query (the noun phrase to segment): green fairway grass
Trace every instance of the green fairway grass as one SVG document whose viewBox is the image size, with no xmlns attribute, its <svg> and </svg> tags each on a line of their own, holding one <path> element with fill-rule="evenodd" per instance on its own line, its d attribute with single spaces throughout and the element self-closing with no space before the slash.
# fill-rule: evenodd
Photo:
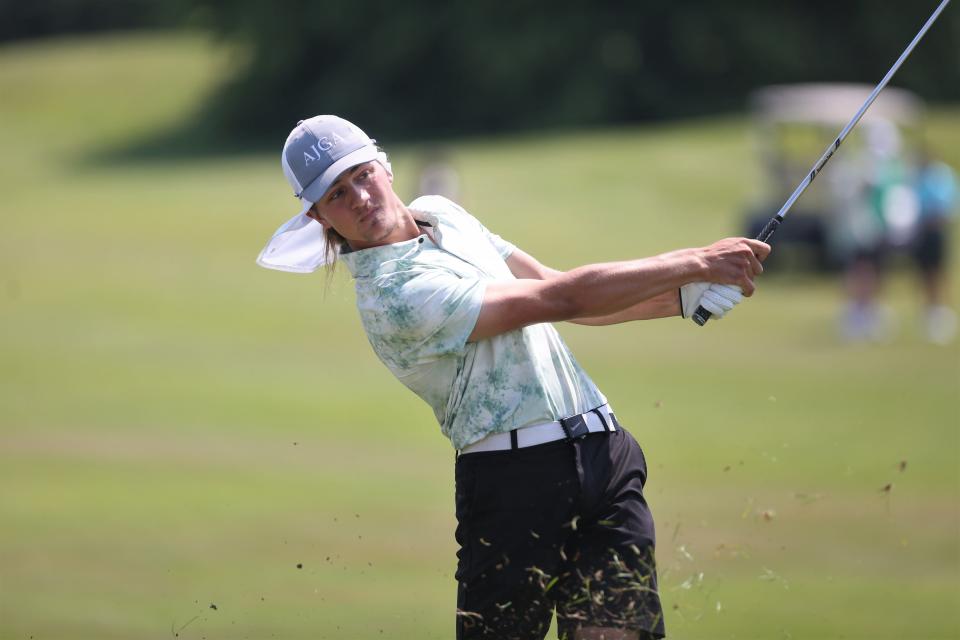
<svg viewBox="0 0 960 640">
<path fill-rule="evenodd" d="M 0 318 L 0 639 L 218 638 L 447 639 L 454 629 L 453 452 L 426 405 L 402 387 L 377 360 L 360 328 L 345 268 L 325 291 L 324 278 L 265 271 L 253 262 L 271 232 L 296 211 L 275 152 L 147 158 L 115 152 L 188 119 L 243 56 L 194 33 L 55 40 L 0 47 Z M 657 519 L 661 587 L 671 639 L 960 638 L 960 348 L 923 342 L 917 280 L 908 268 L 895 271 L 884 293 L 899 325 L 884 345 L 843 345 L 835 323 L 843 298 L 838 280 L 770 269 L 754 298 L 702 329 L 677 318 L 601 329 L 563 324 L 559 330 L 645 450 L 651 470 L 646 494 Z M 647 255 L 741 233 L 742 213 L 762 191 L 746 118 L 726 117 L 665 125 L 450 141 L 463 182 L 464 204 L 491 229 L 555 268 Z M 960 169 L 960 107 L 937 107 L 929 113 L 927 131 L 946 161 Z M 381 141 L 392 155 L 399 193 L 412 196 L 420 148 Z M 960 304 L 960 268 L 952 261 L 952 299 Z"/>
</svg>

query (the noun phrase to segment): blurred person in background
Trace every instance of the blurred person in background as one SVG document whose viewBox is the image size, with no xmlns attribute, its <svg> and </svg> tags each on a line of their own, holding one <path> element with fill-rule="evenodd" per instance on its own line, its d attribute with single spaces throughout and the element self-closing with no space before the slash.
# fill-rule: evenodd
<svg viewBox="0 0 960 640">
<path fill-rule="evenodd" d="M 456 202 L 461 202 L 461 178 L 450 152 L 441 147 L 430 147 L 424 151 L 420 159 L 420 165 L 418 175 L 418 196 L 427 195 L 439 195 Z"/>
<path fill-rule="evenodd" d="M 847 342 L 880 341 L 890 336 L 893 321 L 890 311 L 880 303 L 884 267 L 893 246 L 906 244 L 917 216 L 916 199 L 909 174 L 901 155 L 902 144 L 898 128 L 887 120 L 875 120 L 865 123 L 864 130 L 866 140 L 865 151 L 859 156 L 852 155 L 836 167 L 830 181 L 838 206 L 830 229 L 831 241 L 844 267 L 844 288 L 847 299 L 840 322 L 841 335 Z"/>
<path fill-rule="evenodd" d="M 375 354 L 401 382 L 428 403 L 456 451 L 455 494 L 458 552 L 457 639 L 543 639 L 556 609 L 559 637 L 569 640 L 647 640 L 665 636 L 656 572 L 654 523 L 643 493 L 648 467 L 639 443 L 620 424 L 603 394 L 578 364 L 551 323 L 564 320 L 591 325 L 692 314 L 700 303 L 718 318 L 730 311 L 744 293 L 750 295 L 770 246 L 747 238 L 726 238 L 704 248 L 680 250 L 641 260 L 589 265 L 564 272 L 551 269 L 493 233 L 452 200 L 431 194 L 405 205 L 394 192 L 391 164 L 370 138 L 351 123 L 334 116 L 318 116 L 297 124 L 284 145 L 281 163 L 302 211 L 278 230 L 257 259 L 263 267 L 304 273 L 342 260 L 353 275 L 360 319 Z M 603 190 L 603 177 L 586 179 L 585 189 Z M 549 234 L 552 221 L 543 220 L 543 232 Z"/>
<path fill-rule="evenodd" d="M 948 258 L 949 226 L 956 209 L 957 195 L 957 182 L 955 174 L 949 166 L 933 157 L 929 150 L 923 150 L 920 155 L 915 181 L 915 188 L 918 205 L 918 214 L 911 246 L 911 253 L 921 273 L 925 305 L 924 316 L 924 327 L 927 339 L 933 343 L 946 344 L 954 339 L 957 328 L 957 318 L 947 299 L 947 276 L 946 265 Z"/>
</svg>

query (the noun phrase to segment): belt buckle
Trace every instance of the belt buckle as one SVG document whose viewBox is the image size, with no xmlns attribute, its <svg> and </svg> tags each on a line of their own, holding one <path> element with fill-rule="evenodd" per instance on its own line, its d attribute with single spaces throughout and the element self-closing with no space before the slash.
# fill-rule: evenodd
<svg viewBox="0 0 960 640">
<path fill-rule="evenodd" d="M 560 419 L 560 423 L 565 433 L 567 442 L 584 438 L 590 432 L 583 414 L 579 414 L 568 418 Z"/>
</svg>

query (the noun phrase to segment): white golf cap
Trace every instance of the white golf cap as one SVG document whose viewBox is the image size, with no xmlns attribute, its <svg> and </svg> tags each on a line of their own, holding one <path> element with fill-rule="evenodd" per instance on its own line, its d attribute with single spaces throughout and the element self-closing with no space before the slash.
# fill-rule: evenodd
<svg viewBox="0 0 960 640">
<path fill-rule="evenodd" d="M 378 151 L 374 141 L 352 123 L 333 115 L 320 115 L 299 122 L 289 135 L 282 151 L 281 162 L 284 173 L 302 207 L 301 211 L 278 229 L 258 257 L 257 263 L 263 267 L 291 272 L 304 273 L 313 272 L 326 262 L 323 226 L 306 215 L 313 204 L 320 199 L 341 173 L 354 166 L 377 159 Z"/>
</svg>

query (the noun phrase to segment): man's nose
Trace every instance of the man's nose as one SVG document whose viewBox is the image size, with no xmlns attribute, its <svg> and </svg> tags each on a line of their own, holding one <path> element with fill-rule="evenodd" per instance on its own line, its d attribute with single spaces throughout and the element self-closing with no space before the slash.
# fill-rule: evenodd
<svg viewBox="0 0 960 640">
<path fill-rule="evenodd" d="M 369 200 L 369 192 L 362 186 L 357 186 L 352 189 L 352 205 L 355 207 L 364 207 Z"/>
</svg>

